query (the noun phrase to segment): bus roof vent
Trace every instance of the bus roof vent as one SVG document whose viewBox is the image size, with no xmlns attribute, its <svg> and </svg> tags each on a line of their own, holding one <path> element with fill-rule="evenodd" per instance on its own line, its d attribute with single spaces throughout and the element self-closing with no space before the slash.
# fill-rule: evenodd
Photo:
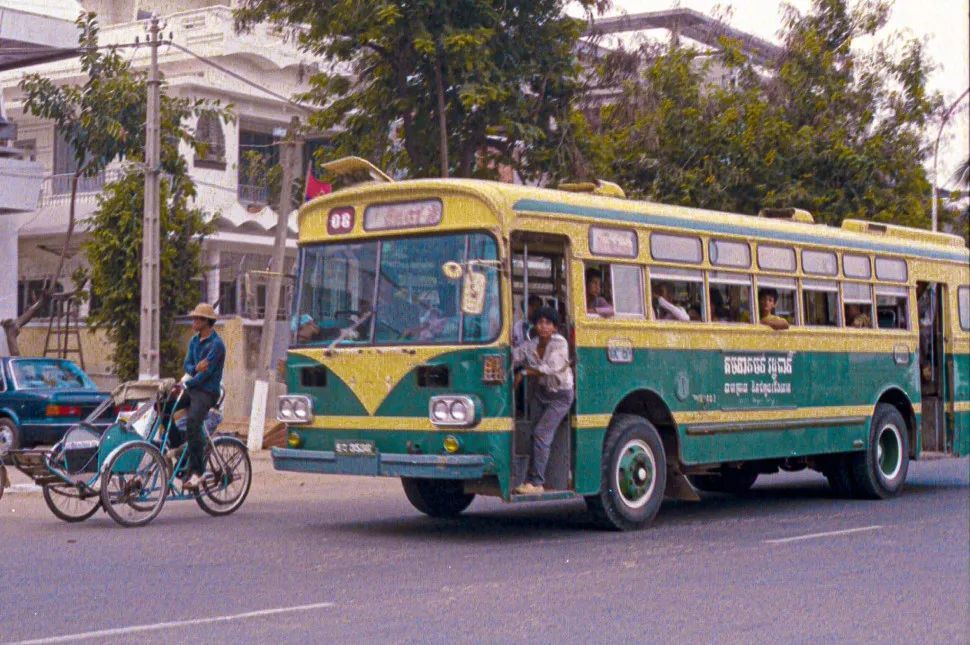
<svg viewBox="0 0 970 645">
<path fill-rule="evenodd" d="M 613 182 L 602 180 L 597 180 L 589 182 L 579 182 L 563 183 L 558 185 L 558 189 L 569 192 L 580 192 L 612 197 L 622 198 L 626 197 L 625 193 L 619 185 Z"/>
<path fill-rule="evenodd" d="M 786 207 L 782 208 L 763 208 L 759 211 L 758 216 L 773 219 L 780 219 L 809 224 L 815 224 L 814 218 L 811 213 L 805 210 L 791 207 Z"/>
<path fill-rule="evenodd" d="M 870 222 L 854 219 L 845 219 L 842 224 L 842 229 L 847 231 L 872 234 L 911 241 L 942 245 L 957 248 L 967 248 L 963 238 L 957 235 L 884 223 Z"/>
<path fill-rule="evenodd" d="M 364 176 L 368 178 L 365 181 L 387 182 L 392 183 L 393 179 L 370 162 L 365 159 L 354 156 L 349 156 L 324 163 L 322 166 L 328 172 L 339 177 L 347 177 L 352 180 L 354 176 Z M 351 181 L 350 184 L 363 182 L 357 181 L 357 182 Z"/>
</svg>

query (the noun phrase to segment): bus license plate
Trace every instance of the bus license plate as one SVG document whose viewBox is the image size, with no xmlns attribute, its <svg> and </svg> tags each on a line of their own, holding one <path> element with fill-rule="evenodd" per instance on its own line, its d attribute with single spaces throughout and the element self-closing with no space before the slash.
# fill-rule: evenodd
<svg viewBox="0 0 970 645">
<path fill-rule="evenodd" d="M 376 447 L 374 441 L 360 440 L 335 440 L 335 454 L 341 456 L 365 456 L 370 457 L 376 455 Z"/>
</svg>

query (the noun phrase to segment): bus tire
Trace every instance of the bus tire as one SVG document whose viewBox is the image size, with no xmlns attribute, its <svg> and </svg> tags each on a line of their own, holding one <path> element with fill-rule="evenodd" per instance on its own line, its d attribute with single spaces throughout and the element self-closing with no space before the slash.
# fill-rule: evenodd
<svg viewBox="0 0 970 645">
<path fill-rule="evenodd" d="M 909 452 L 907 426 L 902 416 L 896 408 L 887 404 L 881 403 L 876 406 L 871 422 L 868 445 L 864 451 L 851 454 L 849 458 L 853 484 L 858 496 L 871 499 L 883 499 L 891 497 L 899 493 L 904 484 L 908 470 Z"/>
<path fill-rule="evenodd" d="M 407 498 L 417 510 L 432 517 L 445 518 L 457 516 L 469 506 L 476 495 L 465 493 L 462 480 L 427 479 L 402 477 L 402 484 Z"/>
<path fill-rule="evenodd" d="M 601 471 L 601 489 L 598 494 L 585 497 L 587 506 L 595 522 L 601 527 L 612 530 L 635 530 L 645 527 L 656 515 L 663 499 L 666 482 L 666 459 L 661 439 L 655 427 L 646 419 L 633 415 L 616 415 L 610 425 L 604 443 Z"/>
<path fill-rule="evenodd" d="M 749 491 L 759 476 L 759 472 L 750 468 L 729 468 L 725 467 L 715 474 L 696 475 L 688 476 L 690 483 L 699 490 L 707 492 L 714 492 L 741 495 Z"/>
</svg>

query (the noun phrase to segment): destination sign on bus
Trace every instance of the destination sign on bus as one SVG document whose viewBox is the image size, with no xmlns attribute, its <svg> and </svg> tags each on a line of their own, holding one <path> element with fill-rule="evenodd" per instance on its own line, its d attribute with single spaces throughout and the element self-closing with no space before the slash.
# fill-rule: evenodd
<svg viewBox="0 0 970 645">
<path fill-rule="evenodd" d="M 638 254 L 637 236 L 635 231 L 610 228 L 597 227 L 593 226 L 589 230 L 589 244 L 590 250 L 593 254 L 617 257 L 636 258 Z"/>
<path fill-rule="evenodd" d="M 400 229 L 433 226 L 440 224 L 442 217 L 442 203 L 436 199 L 418 201 L 378 204 L 367 207 L 364 214 L 364 229 L 370 231 Z"/>
</svg>

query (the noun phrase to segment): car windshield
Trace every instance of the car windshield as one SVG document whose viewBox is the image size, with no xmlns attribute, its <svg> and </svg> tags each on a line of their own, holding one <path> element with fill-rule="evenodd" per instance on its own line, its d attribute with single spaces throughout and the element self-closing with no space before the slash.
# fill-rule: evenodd
<svg viewBox="0 0 970 645">
<path fill-rule="evenodd" d="M 496 337 L 501 326 L 498 277 L 497 246 L 492 236 L 480 233 L 399 238 L 376 241 L 308 246 L 301 250 L 299 292 L 291 327 L 293 345 L 447 344 L 488 342 Z M 445 275 L 445 263 L 458 263 L 465 272 L 480 273 L 486 277 L 484 308 L 481 314 L 472 315 L 461 312 L 462 279 Z"/>
<path fill-rule="evenodd" d="M 22 389 L 96 389 L 96 385 L 75 365 L 68 361 L 49 359 L 18 359 L 11 361 L 11 367 L 16 385 Z"/>
</svg>

